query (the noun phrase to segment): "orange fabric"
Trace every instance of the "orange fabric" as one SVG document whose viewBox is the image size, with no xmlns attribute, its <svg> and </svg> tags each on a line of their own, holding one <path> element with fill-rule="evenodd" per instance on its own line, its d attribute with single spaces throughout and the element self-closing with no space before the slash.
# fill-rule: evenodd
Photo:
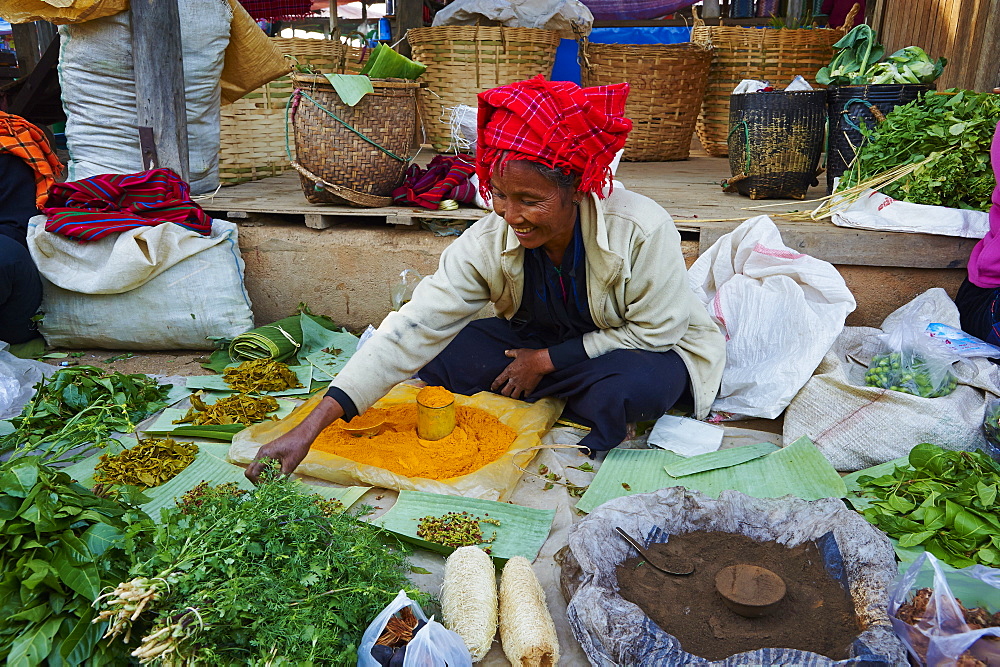
<svg viewBox="0 0 1000 667">
<path fill-rule="evenodd" d="M 42 130 L 18 116 L 0 111 L 0 152 L 8 152 L 21 158 L 34 170 L 36 182 L 36 205 L 40 210 L 46 203 L 50 188 L 56 183 L 56 179 L 62 172 L 63 166 L 56 156 Z"/>
</svg>

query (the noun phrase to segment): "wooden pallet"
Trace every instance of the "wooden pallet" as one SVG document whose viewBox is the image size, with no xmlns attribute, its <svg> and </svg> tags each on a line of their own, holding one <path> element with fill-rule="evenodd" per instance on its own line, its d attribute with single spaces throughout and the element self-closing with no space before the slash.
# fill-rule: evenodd
<svg viewBox="0 0 1000 667">
<path fill-rule="evenodd" d="M 651 198 L 670 212 L 685 240 L 698 241 L 699 252 L 703 252 L 722 235 L 731 231 L 744 220 L 758 215 L 814 208 L 815 204 L 791 200 L 752 201 L 739 195 L 722 193 L 719 182 L 729 175 L 727 159 L 693 155 L 691 160 L 665 163 L 622 163 L 615 178 L 628 188 Z M 239 222 L 267 224 L 279 222 L 301 224 L 314 229 L 327 229 L 346 223 L 371 222 L 389 224 L 401 229 L 417 229 L 422 220 L 450 221 L 478 219 L 486 213 L 477 208 L 465 207 L 452 211 L 436 211 L 410 207 L 359 208 L 310 204 L 304 198 L 297 174 L 286 173 L 279 176 L 223 188 L 212 197 L 199 201 L 203 208 L 216 216 Z M 837 227 L 828 222 L 793 223 L 774 217 L 785 244 L 799 252 L 840 265 L 924 268 L 964 268 L 976 240 L 956 237 L 869 231 Z M 817 186 L 807 196 L 817 198 L 825 193 Z M 777 204 L 774 208 L 752 209 L 762 204 Z"/>
<path fill-rule="evenodd" d="M 199 202 L 206 211 L 222 215 L 233 221 L 251 220 L 267 216 L 286 216 L 294 221 L 301 218 L 306 226 L 315 229 L 327 229 L 339 223 L 355 221 L 361 218 L 370 221 L 405 227 L 414 226 L 424 219 L 445 220 L 475 220 L 486 214 L 478 208 L 465 207 L 451 211 L 439 211 L 410 207 L 396 207 L 360 208 L 309 203 L 302 192 L 298 173 L 287 172 L 278 176 L 222 188 L 216 195 Z"/>
</svg>

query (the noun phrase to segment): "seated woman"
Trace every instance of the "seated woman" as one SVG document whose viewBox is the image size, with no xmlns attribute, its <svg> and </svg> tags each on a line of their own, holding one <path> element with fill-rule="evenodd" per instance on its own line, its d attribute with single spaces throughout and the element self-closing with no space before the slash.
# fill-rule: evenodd
<svg viewBox="0 0 1000 667">
<path fill-rule="evenodd" d="M 986 236 L 973 248 L 968 263 L 968 276 L 959 289 L 955 302 L 960 312 L 962 329 L 967 332 L 991 344 L 1000 346 L 1000 123 L 998 123 L 990 151 L 992 166 L 997 183 L 992 196 L 992 204 L 989 214 L 990 229 Z"/>
<path fill-rule="evenodd" d="M 593 429 L 581 444 L 593 451 L 609 450 L 625 439 L 628 422 L 655 419 L 686 395 L 700 418 L 706 415 L 719 389 L 725 356 L 725 340 L 689 287 L 678 234 L 668 213 L 650 199 L 611 184 L 609 166 L 632 126 L 624 114 L 628 84 L 583 89 L 569 82 L 548 82 L 539 77 L 480 94 L 477 170 L 484 196 L 492 196 L 494 212 L 479 220 L 443 252 L 437 272 L 419 283 L 410 302 L 384 320 L 377 332 L 336 377 L 323 401 L 295 429 L 262 447 L 246 475 L 256 480 L 265 458 L 280 459 L 283 472 L 292 472 L 306 455 L 314 438 L 336 418 L 350 419 L 373 404 L 395 384 L 419 370 L 421 379 L 465 395 L 488 390 L 531 401 L 548 395 L 566 399 L 565 416 Z M 476 314 L 491 301 L 498 317 L 474 321 Z"/>
</svg>

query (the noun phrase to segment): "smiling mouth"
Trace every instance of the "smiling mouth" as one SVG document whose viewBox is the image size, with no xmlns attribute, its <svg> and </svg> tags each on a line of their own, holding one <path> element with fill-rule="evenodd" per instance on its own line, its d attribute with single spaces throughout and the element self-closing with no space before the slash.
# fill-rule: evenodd
<svg viewBox="0 0 1000 667">
<path fill-rule="evenodd" d="M 532 232 L 536 228 L 532 226 L 520 227 L 512 227 L 513 231 L 518 235 L 526 235 Z"/>
</svg>

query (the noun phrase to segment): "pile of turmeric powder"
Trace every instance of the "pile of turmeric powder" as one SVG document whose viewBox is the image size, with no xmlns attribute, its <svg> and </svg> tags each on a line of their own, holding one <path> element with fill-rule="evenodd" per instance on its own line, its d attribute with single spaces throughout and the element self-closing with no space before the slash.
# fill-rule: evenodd
<svg viewBox="0 0 1000 667">
<path fill-rule="evenodd" d="M 517 436 L 515 431 L 484 410 L 460 406 L 456 408 L 456 429 L 442 440 L 430 441 L 419 439 L 416 432 L 417 405 L 405 404 L 384 408 L 385 420 L 381 433 L 370 438 L 356 438 L 343 430 L 344 426 L 353 427 L 359 419 L 352 420 L 349 425 L 342 420 L 338 420 L 325 429 L 314 442 L 313 449 L 337 455 L 357 462 L 382 468 L 403 476 L 442 480 L 469 474 L 496 460 L 506 453 Z M 365 419 L 367 412 L 359 417 Z"/>
<path fill-rule="evenodd" d="M 416 399 L 419 404 L 429 408 L 439 408 L 446 407 L 454 402 L 454 394 L 443 387 L 429 385 L 422 388 L 418 393 Z"/>
</svg>

